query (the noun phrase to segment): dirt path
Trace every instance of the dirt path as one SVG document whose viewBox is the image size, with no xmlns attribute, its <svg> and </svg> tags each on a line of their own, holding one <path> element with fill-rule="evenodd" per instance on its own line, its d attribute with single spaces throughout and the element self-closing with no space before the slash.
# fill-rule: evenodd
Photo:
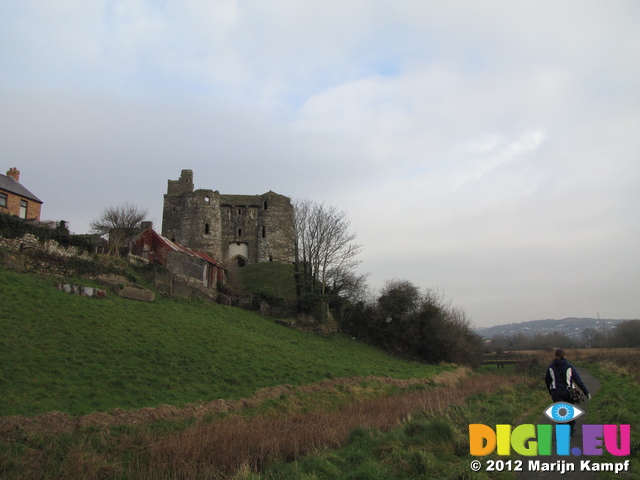
<svg viewBox="0 0 640 480">
<path fill-rule="evenodd" d="M 554 454 L 550 456 L 522 457 L 524 471 L 517 476 L 518 480 L 551 480 L 561 478 L 564 480 L 579 479 L 583 479 L 587 480 L 599 478 L 597 472 L 580 472 L 580 460 L 585 460 L 590 457 L 560 456 Z M 565 461 L 567 464 L 571 463 L 575 465 L 574 471 L 567 471 L 562 475 L 557 471 L 528 471 L 529 461 L 538 460 L 542 463 L 554 463 L 558 461 Z M 577 370 L 592 396 L 596 396 L 601 383 L 585 369 L 578 368 Z M 574 435 L 571 439 L 571 448 L 576 447 L 582 448 L 582 426 L 586 414 L 576 420 L 576 431 Z M 552 422 L 542 413 L 540 417 L 533 423 L 537 424 L 548 424 Z M 589 402 L 587 401 L 579 404 L 579 408 L 586 412 L 589 410 Z M 555 452 L 555 437 L 551 451 Z M 549 406 L 553 403 L 549 396 Z"/>
</svg>

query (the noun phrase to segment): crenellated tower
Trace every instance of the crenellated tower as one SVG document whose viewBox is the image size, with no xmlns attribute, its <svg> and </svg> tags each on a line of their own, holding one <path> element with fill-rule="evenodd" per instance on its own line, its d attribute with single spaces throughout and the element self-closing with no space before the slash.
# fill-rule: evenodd
<svg viewBox="0 0 640 480">
<path fill-rule="evenodd" d="M 176 180 L 168 180 L 168 188 L 164 200 L 162 235 L 176 242 L 197 250 L 204 251 L 224 264 L 243 266 L 247 264 L 268 261 L 289 262 L 293 261 L 293 207 L 289 198 L 271 191 L 261 195 L 229 195 L 221 194 L 217 191 L 201 189 L 194 190 L 193 175 L 192 170 L 182 170 L 180 178 Z"/>
</svg>

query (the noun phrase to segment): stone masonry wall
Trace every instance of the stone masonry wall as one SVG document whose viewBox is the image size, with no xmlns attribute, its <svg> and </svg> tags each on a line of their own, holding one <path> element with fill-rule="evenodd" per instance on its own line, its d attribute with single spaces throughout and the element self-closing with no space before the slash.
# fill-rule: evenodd
<svg viewBox="0 0 640 480">
<path fill-rule="evenodd" d="M 89 258 L 89 254 L 85 251 L 77 247 L 71 246 L 67 248 L 62 246 L 54 240 L 49 239 L 42 243 L 33 235 L 27 232 L 23 237 L 17 238 L 8 238 L 0 237 L 0 248 L 4 248 L 13 251 L 22 251 L 28 249 L 33 249 L 63 257 L 72 257 Z"/>
<path fill-rule="evenodd" d="M 194 190 L 192 170 L 182 170 L 180 178 L 176 180 L 168 180 L 167 193 L 164 197 L 162 235 L 190 248 L 206 252 L 225 266 L 270 261 L 289 262 L 294 260 L 293 241 L 293 207 L 289 198 L 271 191 L 262 195 L 225 195 L 213 190 Z"/>
</svg>

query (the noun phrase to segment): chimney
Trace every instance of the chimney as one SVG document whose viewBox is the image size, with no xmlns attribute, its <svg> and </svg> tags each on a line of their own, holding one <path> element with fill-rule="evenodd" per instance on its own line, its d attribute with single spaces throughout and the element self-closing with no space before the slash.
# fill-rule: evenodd
<svg viewBox="0 0 640 480">
<path fill-rule="evenodd" d="M 11 177 L 14 181 L 19 182 L 20 172 L 21 171 L 18 171 L 16 167 L 11 167 L 13 168 L 10 168 L 6 175 L 9 177 Z"/>
</svg>

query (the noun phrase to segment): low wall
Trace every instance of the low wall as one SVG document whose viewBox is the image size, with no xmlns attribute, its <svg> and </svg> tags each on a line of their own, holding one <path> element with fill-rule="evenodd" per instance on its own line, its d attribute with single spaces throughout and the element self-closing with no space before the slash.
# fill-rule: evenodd
<svg viewBox="0 0 640 480">
<path fill-rule="evenodd" d="M 87 252 L 75 246 L 63 247 L 56 241 L 51 239 L 41 242 L 34 234 L 27 233 L 23 237 L 17 238 L 10 238 L 0 237 L 0 247 L 19 252 L 24 250 L 33 249 L 42 251 L 59 256 L 68 257 L 89 258 L 90 256 Z"/>
</svg>

